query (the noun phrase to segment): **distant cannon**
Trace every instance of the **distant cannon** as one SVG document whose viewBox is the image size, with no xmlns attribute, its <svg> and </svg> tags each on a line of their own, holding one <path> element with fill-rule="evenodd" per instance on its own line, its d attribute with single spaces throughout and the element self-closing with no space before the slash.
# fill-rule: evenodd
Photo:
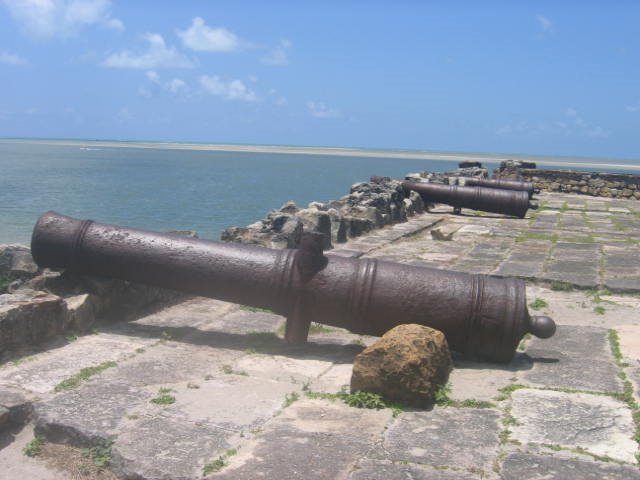
<svg viewBox="0 0 640 480">
<path fill-rule="evenodd" d="M 416 323 L 442 330 L 453 350 L 499 362 L 509 362 L 522 336 L 528 332 L 544 339 L 555 333 L 555 324 L 549 317 L 529 315 L 526 305 L 525 286 L 522 280 L 460 273 L 368 259 L 344 258 L 323 254 L 321 233 L 304 233 L 299 250 L 275 250 L 257 246 L 209 241 L 126 228 L 75 219 L 49 211 L 40 218 L 34 228 L 31 247 L 34 259 L 41 267 L 64 268 L 77 273 L 110 277 L 144 283 L 270 310 L 287 317 L 285 337 L 288 342 L 305 343 L 311 321 L 342 327 L 359 334 L 381 335 L 398 324 Z"/>
<path fill-rule="evenodd" d="M 453 206 L 456 214 L 463 208 L 508 215 L 524 218 L 529 208 L 536 209 L 537 205 L 530 202 L 529 194 L 525 191 L 507 190 L 492 188 L 449 185 L 424 182 L 405 182 L 401 184 L 405 191 L 416 191 L 425 202 L 441 203 Z"/>
<path fill-rule="evenodd" d="M 476 186 L 500 189 L 522 191 L 526 191 L 531 199 L 535 191 L 535 187 L 533 183 L 524 181 L 503 179 L 490 179 L 475 177 L 458 177 L 459 180 L 463 180 L 465 186 Z"/>
</svg>

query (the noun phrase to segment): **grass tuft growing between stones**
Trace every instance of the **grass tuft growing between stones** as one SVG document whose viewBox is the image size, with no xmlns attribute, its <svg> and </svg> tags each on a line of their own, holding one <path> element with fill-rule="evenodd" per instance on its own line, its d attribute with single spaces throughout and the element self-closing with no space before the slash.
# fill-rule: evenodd
<svg viewBox="0 0 640 480">
<path fill-rule="evenodd" d="M 306 390 L 304 395 L 312 399 L 321 399 L 333 401 L 338 400 L 342 401 L 350 407 L 381 410 L 379 409 L 391 408 L 393 417 L 397 416 L 404 410 L 400 404 L 385 401 L 379 394 L 367 392 L 359 391 L 352 393 L 348 393 L 344 387 L 340 392 L 334 393 L 315 392 Z"/>
<path fill-rule="evenodd" d="M 244 376 L 248 376 L 248 373 L 244 371 L 240 370 L 235 370 L 231 365 L 225 364 L 221 366 L 221 369 L 224 374 L 231 375 L 231 374 Z"/>
<path fill-rule="evenodd" d="M 517 384 L 513 383 L 506 386 L 500 389 L 500 395 L 493 399 L 497 401 L 502 401 L 506 400 L 511 397 L 511 394 L 517 390 L 522 389 L 527 387 L 521 384 Z"/>
<path fill-rule="evenodd" d="M 228 465 L 228 459 L 233 456 L 237 454 L 237 449 L 233 448 L 226 450 L 224 454 L 206 464 L 203 469 L 203 475 L 206 476 L 212 473 L 218 472 Z"/>
<path fill-rule="evenodd" d="M 117 363 L 113 361 L 107 361 L 95 366 L 83 368 L 76 374 L 60 382 L 54 387 L 54 391 L 58 392 L 75 388 L 83 381 L 85 381 L 107 369 L 112 368 L 117 366 Z"/>
<path fill-rule="evenodd" d="M 112 450 L 113 440 L 103 440 L 93 447 L 83 449 L 82 452 L 83 457 L 90 459 L 95 467 L 100 471 L 106 468 L 110 464 L 112 456 Z"/>
<path fill-rule="evenodd" d="M 535 298 L 535 300 L 527 305 L 534 310 L 541 310 L 548 307 L 549 306 L 547 302 L 543 299 L 539 298 Z"/>
<path fill-rule="evenodd" d="M 248 306 L 244 305 L 240 305 L 240 309 L 246 311 L 257 313 L 268 313 L 272 314 L 274 313 L 272 310 L 263 308 Z"/>
<path fill-rule="evenodd" d="M 633 387 L 626 374 L 624 368 L 628 366 L 624 361 L 620 348 L 619 336 L 617 330 L 611 329 L 608 332 L 608 337 L 612 354 L 619 369 L 618 377 L 623 381 L 623 392 L 614 395 L 620 400 L 626 403 L 632 411 L 632 416 L 635 427 L 634 440 L 640 444 L 640 406 L 633 396 Z M 636 459 L 640 464 L 640 453 L 636 453 Z"/>
<path fill-rule="evenodd" d="M 520 341 L 517 348 L 517 351 L 522 352 L 526 351 L 526 345 L 528 341 L 531 337 L 531 333 L 526 333 Z"/>
<path fill-rule="evenodd" d="M 531 240 L 545 240 L 553 242 L 551 243 L 556 243 L 560 237 L 556 234 L 547 234 L 528 231 L 529 232 L 524 232 L 515 238 L 515 242 L 519 243 Z"/>
<path fill-rule="evenodd" d="M 443 407 L 466 408 L 478 408 L 482 409 L 489 408 L 494 408 L 497 406 L 491 402 L 483 401 L 474 399 L 456 400 L 450 398 L 451 391 L 451 387 L 449 383 L 439 386 L 435 393 L 434 402 L 437 405 Z"/>
<path fill-rule="evenodd" d="M 581 447 L 565 447 L 560 445 L 554 444 L 549 444 L 543 443 L 538 445 L 557 452 L 564 451 L 589 456 L 595 460 L 607 463 L 610 462 L 620 464 L 626 464 L 626 462 L 621 461 L 608 456 L 599 455 L 592 453 L 585 449 Z M 530 445 L 537 445 L 534 443 L 530 443 Z"/>
<path fill-rule="evenodd" d="M 283 404 L 283 408 L 287 408 L 298 400 L 299 400 L 300 396 L 297 392 L 292 392 L 288 394 L 286 394 L 284 403 Z"/>
<path fill-rule="evenodd" d="M 571 291 L 575 288 L 570 283 L 561 281 L 552 281 L 550 285 L 551 290 L 556 291 Z"/>
<path fill-rule="evenodd" d="M 36 457 L 42 452 L 42 448 L 45 442 L 44 437 L 40 436 L 36 436 L 24 447 L 23 452 L 27 456 L 32 457 Z"/>
<path fill-rule="evenodd" d="M 158 396 L 150 400 L 150 404 L 151 403 L 158 405 L 168 405 L 172 404 L 176 402 L 176 397 L 170 394 L 173 390 L 169 388 L 160 388 L 158 392 Z"/>
</svg>

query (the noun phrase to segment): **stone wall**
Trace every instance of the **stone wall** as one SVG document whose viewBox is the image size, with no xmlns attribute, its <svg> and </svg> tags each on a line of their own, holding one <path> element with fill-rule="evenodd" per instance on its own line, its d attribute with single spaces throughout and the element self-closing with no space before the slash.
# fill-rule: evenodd
<svg viewBox="0 0 640 480">
<path fill-rule="evenodd" d="M 580 172 L 568 170 L 550 170 L 522 169 L 518 171 L 522 179 L 533 182 L 536 188 L 542 191 L 573 193 L 604 197 L 631 199 L 640 199 L 640 175 L 590 172 Z"/>
<path fill-rule="evenodd" d="M 337 200 L 330 201 L 325 203 L 315 202 L 310 203 L 307 208 L 300 208 L 293 202 L 287 202 L 280 209 L 269 212 L 264 219 L 245 227 L 231 227 L 222 232 L 222 240 L 266 246 L 272 248 L 297 248 L 303 231 L 325 233 L 325 249 L 330 249 L 334 243 L 341 243 L 374 229 L 400 222 L 406 221 L 407 217 L 424 211 L 424 203 L 415 191 L 407 195 L 403 190 L 399 181 L 384 177 L 375 182 L 362 182 L 352 185 L 350 193 Z"/>
<path fill-rule="evenodd" d="M 29 248 L 21 245 L 0 245 L 0 361 L 21 349 L 61 334 L 79 334 L 87 332 L 100 320 L 116 315 L 118 319 L 131 319 L 152 308 L 170 304 L 186 298 L 183 294 L 169 290 L 117 280 L 85 276 L 39 268 L 32 259 Z"/>
</svg>

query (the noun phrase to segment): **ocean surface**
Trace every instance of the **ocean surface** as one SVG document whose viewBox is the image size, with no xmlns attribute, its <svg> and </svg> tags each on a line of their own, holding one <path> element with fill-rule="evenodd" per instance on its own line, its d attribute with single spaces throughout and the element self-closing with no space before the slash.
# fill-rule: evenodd
<svg viewBox="0 0 640 480">
<path fill-rule="evenodd" d="M 155 148 L 134 148 L 121 144 L 114 148 L 89 142 L 70 145 L 49 144 L 29 141 L 0 140 L 0 243 L 16 243 L 29 244 L 32 228 L 39 216 L 49 210 L 79 218 L 89 218 L 101 222 L 160 231 L 173 230 L 196 230 L 202 238 L 219 239 L 221 231 L 230 226 L 244 226 L 263 218 L 266 213 L 291 199 L 302 207 L 313 201 L 328 201 L 348 194 L 352 183 L 367 180 L 372 174 L 401 178 L 408 172 L 453 170 L 457 165 L 451 161 L 347 156 L 208 151 L 165 148 L 161 143 Z M 484 161 L 485 166 L 492 169 L 496 164 Z"/>
</svg>

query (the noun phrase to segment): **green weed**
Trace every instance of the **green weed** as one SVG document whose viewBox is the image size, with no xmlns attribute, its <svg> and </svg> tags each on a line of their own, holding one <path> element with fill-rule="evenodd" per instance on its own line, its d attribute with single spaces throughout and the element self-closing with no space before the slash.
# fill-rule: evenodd
<svg viewBox="0 0 640 480">
<path fill-rule="evenodd" d="M 57 384 L 53 389 L 57 392 L 72 389 L 77 387 L 83 381 L 85 381 L 107 369 L 112 368 L 117 366 L 117 363 L 113 361 L 107 361 L 95 366 L 83 368 L 76 374 L 68 378 Z"/>
<path fill-rule="evenodd" d="M 170 394 L 173 390 L 169 388 L 160 388 L 158 392 L 158 396 L 150 400 L 151 403 L 158 405 L 168 405 L 172 404 L 176 402 L 176 397 Z"/>
<path fill-rule="evenodd" d="M 237 449 L 233 448 L 227 450 L 223 455 L 221 455 L 216 459 L 209 462 L 204 466 L 203 471 L 203 475 L 206 476 L 212 473 L 217 472 L 221 470 L 228 465 L 228 458 L 237 454 Z"/>
<path fill-rule="evenodd" d="M 285 396 L 285 400 L 283 404 L 283 408 L 287 408 L 288 407 L 298 400 L 299 400 L 300 396 L 297 392 L 291 392 Z"/>
<path fill-rule="evenodd" d="M 44 437 L 40 436 L 36 436 L 23 448 L 23 453 L 27 456 L 31 457 L 35 457 L 39 455 L 42 451 L 42 446 L 44 445 L 45 441 Z"/>
<path fill-rule="evenodd" d="M 543 299 L 537 297 L 534 301 L 528 304 L 529 307 L 534 310 L 540 310 L 548 307 L 549 306 L 547 302 Z"/>
<path fill-rule="evenodd" d="M 515 384 L 510 384 L 500 389 L 500 395 L 499 395 L 494 399 L 497 401 L 502 401 L 508 399 L 514 391 L 524 388 L 527 388 L 523 385 L 513 383 Z"/>
<path fill-rule="evenodd" d="M 569 283 L 561 281 L 552 281 L 550 286 L 551 290 L 556 291 L 571 291 L 573 290 L 573 286 Z"/>
<path fill-rule="evenodd" d="M 113 440 L 104 440 L 94 447 L 88 448 L 83 449 L 82 454 L 85 458 L 91 459 L 93 463 L 98 469 L 98 470 L 102 470 L 108 466 L 111 460 L 112 456 L 112 450 Z"/>
</svg>

